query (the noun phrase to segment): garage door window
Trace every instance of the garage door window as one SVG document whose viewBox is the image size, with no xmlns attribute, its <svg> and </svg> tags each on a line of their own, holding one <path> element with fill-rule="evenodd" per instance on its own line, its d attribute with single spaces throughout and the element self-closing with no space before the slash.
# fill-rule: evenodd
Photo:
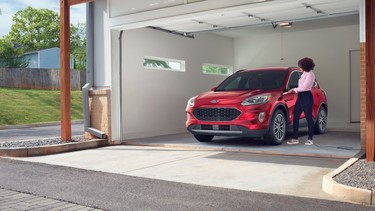
<svg viewBox="0 0 375 211">
<path fill-rule="evenodd" d="M 144 57 L 143 64 L 144 67 L 148 69 L 166 70 L 182 72 L 185 72 L 185 61 L 181 60 L 165 58 L 153 57 Z"/>
<path fill-rule="evenodd" d="M 233 72 L 233 68 L 228 66 L 215 64 L 208 64 L 206 63 L 202 65 L 202 72 L 205 74 L 225 75 L 231 75 Z"/>
</svg>

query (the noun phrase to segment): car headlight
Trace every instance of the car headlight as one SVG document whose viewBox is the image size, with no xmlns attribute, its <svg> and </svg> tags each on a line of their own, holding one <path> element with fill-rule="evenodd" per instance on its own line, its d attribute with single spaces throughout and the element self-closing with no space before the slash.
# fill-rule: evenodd
<svg viewBox="0 0 375 211">
<path fill-rule="evenodd" d="M 191 97 L 188 101 L 187 103 L 188 107 L 193 107 L 194 105 L 194 101 L 197 96 L 193 96 L 195 97 Z"/>
<path fill-rule="evenodd" d="M 245 106 L 252 105 L 261 104 L 265 103 L 269 101 L 271 97 L 271 94 L 262 94 L 264 95 L 259 95 L 251 97 L 248 98 L 241 102 L 241 105 Z"/>
</svg>

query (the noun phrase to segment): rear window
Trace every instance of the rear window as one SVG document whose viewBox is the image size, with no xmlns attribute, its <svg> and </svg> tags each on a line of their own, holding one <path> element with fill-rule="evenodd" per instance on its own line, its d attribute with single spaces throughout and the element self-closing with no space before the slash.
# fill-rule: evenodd
<svg viewBox="0 0 375 211">
<path fill-rule="evenodd" d="M 281 88 L 287 74 L 287 71 L 273 70 L 268 70 L 264 71 L 246 71 L 234 74 L 229 77 L 220 84 L 215 91 L 224 91 L 245 90 L 258 90 L 256 89 L 265 90 L 269 90 Z"/>
</svg>

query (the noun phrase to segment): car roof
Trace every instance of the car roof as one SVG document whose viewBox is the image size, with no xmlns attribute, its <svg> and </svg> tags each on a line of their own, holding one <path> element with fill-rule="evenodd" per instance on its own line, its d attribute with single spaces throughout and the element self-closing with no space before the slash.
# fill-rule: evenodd
<svg viewBox="0 0 375 211">
<path fill-rule="evenodd" d="M 299 70 L 301 70 L 297 67 L 263 67 L 263 68 L 247 69 L 243 69 L 236 72 L 236 73 L 240 72 L 257 71 L 262 71 L 271 70 L 282 71 Z"/>
</svg>

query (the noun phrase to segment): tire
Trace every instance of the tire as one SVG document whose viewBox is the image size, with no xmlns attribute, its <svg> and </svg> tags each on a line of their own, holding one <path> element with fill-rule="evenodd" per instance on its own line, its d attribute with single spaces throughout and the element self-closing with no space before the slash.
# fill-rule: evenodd
<svg viewBox="0 0 375 211">
<path fill-rule="evenodd" d="M 283 143 L 286 133 L 287 123 L 285 115 L 281 110 L 276 110 L 274 113 L 270 122 L 269 131 L 265 138 L 266 143 L 270 145 L 279 145 Z"/>
<path fill-rule="evenodd" d="M 320 107 L 318 112 L 315 124 L 315 134 L 322 134 L 326 132 L 327 126 L 327 111 L 324 107 Z"/>
<path fill-rule="evenodd" d="M 211 142 L 214 136 L 210 135 L 194 135 L 195 138 L 200 142 Z"/>
</svg>

